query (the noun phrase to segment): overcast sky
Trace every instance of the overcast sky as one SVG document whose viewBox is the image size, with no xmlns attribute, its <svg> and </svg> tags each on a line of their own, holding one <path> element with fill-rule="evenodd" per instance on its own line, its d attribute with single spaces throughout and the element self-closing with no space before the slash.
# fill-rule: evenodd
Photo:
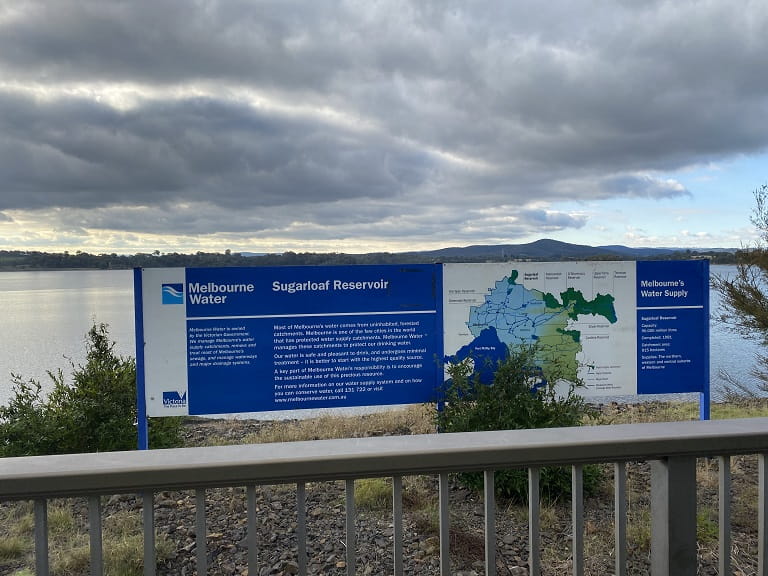
<svg viewBox="0 0 768 576">
<path fill-rule="evenodd" d="M 768 1 L 591 1 L 311 0 L 127 0 L 0 0 L 0 249 L 82 250 L 97 253 L 221 251 L 397 251 L 477 244 L 520 243 L 545 238 L 595 245 L 736 247 L 755 240 L 750 220 L 754 190 L 768 180 Z"/>
</svg>

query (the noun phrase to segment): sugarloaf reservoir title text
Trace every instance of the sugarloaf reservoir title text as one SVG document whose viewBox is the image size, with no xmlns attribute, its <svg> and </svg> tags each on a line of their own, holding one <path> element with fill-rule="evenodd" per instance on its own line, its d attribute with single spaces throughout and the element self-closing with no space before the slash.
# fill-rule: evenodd
<svg viewBox="0 0 768 576">
<path fill-rule="evenodd" d="M 363 281 L 346 281 L 337 279 L 321 281 L 281 282 L 276 280 L 272 282 L 272 291 L 293 294 L 299 292 L 344 291 L 355 290 L 388 290 L 390 281 L 382 278 L 374 281 L 367 280 Z M 191 282 L 188 286 L 188 296 L 190 304 L 225 304 L 230 294 L 252 293 L 256 290 L 254 283 L 236 283 L 232 284 L 209 282 L 205 283 Z"/>
</svg>

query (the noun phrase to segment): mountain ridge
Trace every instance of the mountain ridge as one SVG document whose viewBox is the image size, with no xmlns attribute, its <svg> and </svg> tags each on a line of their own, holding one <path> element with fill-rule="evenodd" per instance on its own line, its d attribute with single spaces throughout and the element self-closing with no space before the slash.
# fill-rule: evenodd
<svg viewBox="0 0 768 576">
<path fill-rule="evenodd" d="M 419 256 L 436 258 L 473 258 L 552 260 L 572 259 L 631 258 L 662 258 L 681 253 L 728 252 L 735 252 L 737 249 L 679 248 L 660 248 L 644 247 L 636 248 L 618 245 L 594 246 L 568 243 L 551 239 L 541 239 L 533 242 L 521 244 L 471 245 L 463 247 L 449 247 L 433 250 L 404 252 L 398 253 L 407 256 Z"/>
</svg>

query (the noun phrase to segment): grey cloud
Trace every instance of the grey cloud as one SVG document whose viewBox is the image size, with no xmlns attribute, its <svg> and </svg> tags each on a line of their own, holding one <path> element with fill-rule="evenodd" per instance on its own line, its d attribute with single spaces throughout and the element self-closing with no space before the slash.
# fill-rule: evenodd
<svg viewBox="0 0 768 576">
<path fill-rule="evenodd" d="M 690 192 L 677 182 L 671 181 L 666 181 L 655 179 L 648 176 L 616 176 L 618 177 L 608 178 L 601 183 L 601 187 L 607 197 L 612 197 L 621 196 L 633 198 L 649 198 L 658 199 L 685 196 L 691 196 Z"/>
<path fill-rule="evenodd" d="M 68 208 L 93 227 L 192 233 L 280 231 L 302 222 L 318 234 L 354 235 L 374 230 L 383 235 L 429 233 L 467 237 L 481 228 L 505 238 L 543 229 L 580 228 L 585 217 L 528 207 L 528 203 L 625 197 L 662 199 L 691 194 L 677 183 L 658 180 L 652 174 L 768 149 L 768 133 L 760 121 L 768 115 L 768 75 L 762 74 L 768 53 L 768 3 L 754 0 L 735 7 L 726 1 L 596 2 L 495 2 L 481 8 L 457 1 L 339 3 L 334 0 L 190 3 L 185 0 L 106 2 L 99 0 L 29 0 L 0 19 L 0 210 Z M 114 83 L 146 95 L 126 111 L 110 107 L 76 88 L 85 84 L 95 92 Z M 476 207 L 520 206 L 515 222 L 492 221 Z M 250 92 L 277 104 L 273 108 L 249 106 L 238 91 Z M 138 211 L 143 217 L 121 225 L 120 219 Z"/>
<path fill-rule="evenodd" d="M 148 105 L 123 113 L 82 100 L 31 105 L 19 98 L 0 97 L 0 108 L 10 113 L 0 116 L 0 170 L 6 191 L 0 199 L 0 208 L 39 208 L 44 206 L 89 207 L 118 204 L 143 206 L 183 201 L 206 202 L 235 209 L 309 202 L 332 202 L 339 199 L 389 197 L 421 183 L 435 166 L 425 154 L 374 135 L 344 130 L 313 121 L 263 115 L 248 106 L 207 100 L 188 100 Z"/>
<path fill-rule="evenodd" d="M 81 226 L 89 229 L 104 230 L 121 230 L 135 234 L 151 233 L 160 234 L 168 232 L 189 235 L 205 235 L 225 230 L 235 234 L 241 233 L 255 235 L 276 226 L 287 225 L 288 221 L 274 218 L 274 214 L 269 210 L 251 210 L 235 212 L 204 203 L 190 203 L 183 206 L 177 206 L 128 207 L 119 205 L 87 209 L 71 209 L 58 214 L 47 210 L 37 210 L 39 219 L 44 222 L 49 221 L 56 221 L 67 227 Z"/>
<path fill-rule="evenodd" d="M 586 218 L 582 215 L 576 216 L 561 212 L 554 212 L 543 210 L 523 210 L 520 214 L 521 218 L 525 221 L 526 225 L 532 228 L 554 230 L 568 228 L 573 228 L 577 229 L 583 227 L 586 223 Z"/>
<path fill-rule="evenodd" d="M 498 162 L 512 154 L 525 156 L 536 162 L 604 168 L 618 161 L 637 169 L 657 162 L 663 168 L 678 166 L 696 156 L 705 159 L 735 150 L 752 151 L 764 147 L 768 140 L 750 119 L 765 114 L 767 78 L 758 73 L 768 49 L 768 39 L 760 32 L 768 22 L 768 7 L 754 1 L 735 11 L 729 3 L 709 2 L 639 3 L 607 8 L 601 3 L 549 3 L 543 8 L 539 2 L 499 3 L 474 11 L 454 3 L 392 6 L 390 2 L 351 7 L 333 2 L 237 2 L 197 5 L 177 0 L 120 4 L 66 0 L 54 3 L 33 3 L 28 17 L 9 21 L 0 35 L 0 68 L 15 78 L 133 81 L 166 84 L 201 80 L 242 84 L 305 102 L 326 103 L 382 122 L 393 133 L 438 147 Z"/>
<path fill-rule="evenodd" d="M 314 2 L 304 3 L 273 1 L 255 3 L 239 0 L 223 3 L 192 3 L 181 0 L 145 0 L 123 3 L 94 0 L 61 0 L 53 3 L 40 0 L 25 3 L 25 8 L 0 22 L 0 50 L 3 67 L 17 77 L 44 81 L 68 79 L 82 80 L 107 79 L 114 81 L 138 80 L 164 84 L 192 78 L 227 78 L 247 82 L 257 79 L 266 85 L 323 87 L 328 80 L 327 69 L 344 67 L 342 40 L 337 32 L 346 25 L 345 10 L 335 2 Z"/>
<path fill-rule="evenodd" d="M 213 236 L 244 240 L 262 237 L 276 238 L 349 239 L 371 237 L 439 241 L 452 245 L 472 242 L 480 232 L 486 238 L 501 240 L 526 236 L 531 234 L 581 228 L 585 222 L 584 216 L 554 211 L 507 208 L 496 210 L 474 210 L 458 211 L 449 206 L 430 206 L 426 204 L 414 204 L 406 211 L 389 203 L 380 204 L 360 201 L 349 206 L 321 204 L 297 205 L 291 210 L 276 206 L 250 210 L 235 211 L 209 204 L 144 208 L 129 208 L 118 206 L 60 212 L 40 210 L 38 218 L 41 222 L 56 222 L 61 229 L 123 230 L 134 234 L 159 233 L 171 230 L 178 234 L 199 237 Z"/>
</svg>

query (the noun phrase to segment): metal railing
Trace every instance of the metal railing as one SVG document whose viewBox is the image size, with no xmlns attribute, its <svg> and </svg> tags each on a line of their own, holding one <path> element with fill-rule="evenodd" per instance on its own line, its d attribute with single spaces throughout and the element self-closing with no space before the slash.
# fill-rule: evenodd
<svg viewBox="0 0 768 576">
<path fill-rule="evenodd" d="M 403 575 L 402 476 L 434 474 L 439 477 L 440 574 L 450 575 L 448 475 L 455 472 L 484 471 L 485 575 L 496 574 L 494 471 L 521 466 L 529 469 L 529 575 L 540 574 L 539 470 L 550 465 L 572 465 L 572 573 L 579 576 L 584 572 L 584 511 L 582 473 L 584 464 L 613 462 L 615 490 L 615 575 L 626 575 L 626 462 L 651 461 L 651 571 L 654 576 L 696 574 L 696 457 L 716 457 L 719 461 L 719 574 L 730 574 L 730 456 L 757 453 L 759 471 L 758 574 L 768 575 L 765 553 L 768 536 L 766 506 L 768 435 L 768 418 L 734 420 L 684 422 L 330 440 L 319 441 L 36 457 L 0 459 L 0 500 L 34 500 L 36 575 L 48 575 L 47 500 L 62 497 L 88 497 L 89 509 L 91 574 L 102 574 L 101 495 L 142 493 L 143 503 L 145 575 L 154 574 L 156 565 L 154 534 L 154 494 L 165 490 L 196 490 L 196 534 L 206 534 L 205 489 L 221 487 L 246 487 L 247 498 L 249 574 L 258 574 L 257 561 L 255 485 L 296 484 L 298 557 L 298 573 L 307 574 L 306 482 L 346 480 L 346 574 L 356 573 L 354 479 L 373 477 L 393 477 L 393 575 Z M 197 573 L 206 573 L 206 546 L 197 546 Z"/>
</svg>

